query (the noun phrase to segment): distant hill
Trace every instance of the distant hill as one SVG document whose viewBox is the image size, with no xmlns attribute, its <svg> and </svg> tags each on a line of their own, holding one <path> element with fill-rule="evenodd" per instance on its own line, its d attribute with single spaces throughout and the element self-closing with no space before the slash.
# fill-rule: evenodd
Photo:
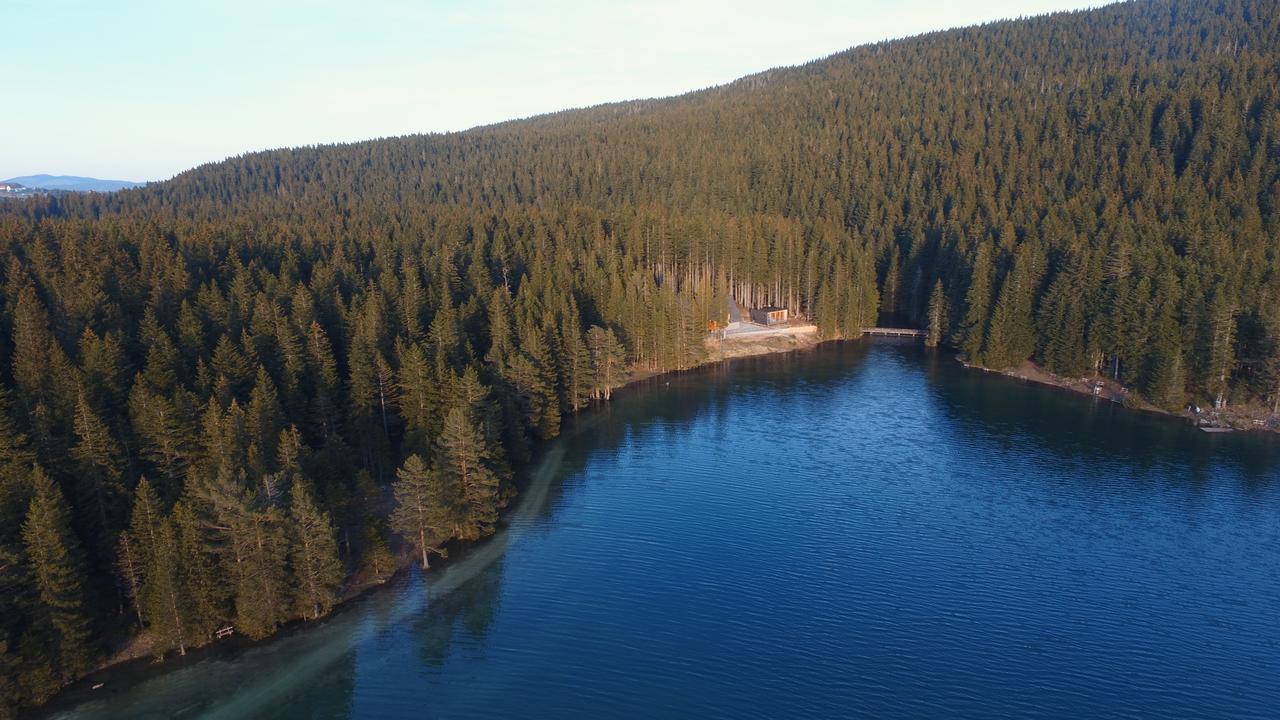
<svg viewBox="0 0 1280 720">
<path fill-rule="evenodd" d="M 2 182 L 20 184 L 29 188 L 83 192 L 91 191 L 98 192 L 108 192 L 140 186 L 144 183 L 116 180 L 109 180 L 86 177 L 37 174 L 37 175 L 14 177 Z"/>
</svg>

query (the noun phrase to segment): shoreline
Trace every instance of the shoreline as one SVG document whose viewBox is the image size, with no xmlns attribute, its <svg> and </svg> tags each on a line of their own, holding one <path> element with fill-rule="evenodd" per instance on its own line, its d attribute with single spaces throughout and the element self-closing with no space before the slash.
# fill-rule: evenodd
<svg viewBox="0 0 1280 720">
<path fill-rule="evenodd" d="M 997 370 L 965 362 L 957 354 L 954 359 L 966 368 L 1000 375 L 1089 397 L 1107 400 L 1129 410 L 1154 414 L 1187 422 L 1194 428 L 1209 433 L 1224 432 L 1280 433 L 1280 416 L 1269 413 L 1265 408 L 1247 404 L 1232 406 L 1218 410 L 1202 410 L 1198 415 L 1188 410 L 1172 411 L 1152 404 L 1119 382 L 1105 377 L 1069 378 L 1049 372 L 1030 360 L 1024 361 L 1021 365 L 1003 370 Z"/>
<path fill-rule="evenodd" d="M 330 614 L 317 620 L 295 619 L 283 624 L 273 635 L 255 641 L 238 634 L 225 641 L 214 641 L 190 648 L 185 656 L 168 656 L 163 660 L 155 660 L 149 652 L 125 656 L 146 634 L 139 633 L 100 666 L 64 687 L 46 703 L 19 711 L 18 718 L 42 718 L 93 698 L 94 685 L 117 673 L 137 673 L 130 679 L 134 684 L 182 668 L 216 653 L 236 653 L 283 640 L 349 610 L 358 601 L 388 586 L 416 565 L 413 554 L 402 549 L 396 556 L 396 567 L 379 581 L 365 580 L 355 584 L 338 600 Z M 654 370 L 636 369 L 611 390 L 631 389 L 658 378 L 709 368 L 739 359 L 811 350 L 826 343 L 863 341 L 870 337 L 820 339 L 815 326 L 801 326 L 797 332 L 750 339 L 706 340 L 707 355 L 699 362 L 685 369 Z M 1059 389 L 1083 396 L 1106 399 L 1125 408 L 1194 422 L 1196 418 L 1188 413 L 1171 412 L 1142 401 L 1138 404 L 1128 399 L 1135 396 L 1120 384 L 1103 378 L 1069 379 L 1046 371 L 1029 361 L 1011 369 L 997 370 L 964 362 L 957 354 L 951 357 L 966 368 Z M 512 518 L 528 503 L 538 499 L 525 493 L 545 470 L 546 456 L 540 456 L 516 473 L 515 482 L 519 491 L 516 501 L 502 511 L 499 522 L 500 531 L 508 527 Z M 440 558 L 425 571 L 433 573 L 449 568 L 496 539 L 497 534 L 474 541 L 450 544 L 450 556 Z M 608 400 L 594 403 L 567 417 L 584 418 L 609 404 Z M 1280 424 L 1261 427 L 1234 428 L 1243 432 L 1280 432 Z M 1092 392 L 1095 383 L 1101 383 L 1102 392 Z M 83 697 L 69 697 L 85 693 Z"/>
<path fill-rule="evenodd" d="M 44 718 L 94 699 L 93 691 L 105 688 L 115 675 L 127 675 L 128 684 L 136 684 L 185 667 L 218 654 L 233 654 L 284 640 L 349 610 L 356 602 L 390 585 L 416 566 L 413 553 L 401 550 L 395 554 L 396 566 L 380 580 L 362 579 L 344 592 L 329 614 L 316 620 L 297 618 L 284 623 L 271 635 L 255 641 L 239 634 L 188 648 L 186 655 L 166 655 L 162 661 L 150 654 L 146 631 L 134 635 L 94 669 L 64 686 L 51 698 L 41 705 L 19 709 L 17 718 Z M 741 358 L 808 350 L 819 345 L 816 326 L 811 333 L 803 326 L 800 333 L 729 341 L 731 348 L 715 347 L 716 339 L 706 341 L 707 355 L 690 368 L 658 370 L 635 368 L 613 390 L 630 389 L 659 378 L 707 368 Z M 548 458 L 539 455 L 534 461 L 517 470 L 513 479 L 518 491 L 515 501 L 500 512 L 499 532 L 509 526 L 511 518 L 536 497 L 527 494 Z M 451 553 L 443 558 L 437 558 L 426 572 L 434 573 L 447 569 L 494 541 L 496 534 L 478 540 L 448 543 Z M 609 405 L 609 400 L 594 402 L 568 417 L 581 419 Z"/>
</svg>

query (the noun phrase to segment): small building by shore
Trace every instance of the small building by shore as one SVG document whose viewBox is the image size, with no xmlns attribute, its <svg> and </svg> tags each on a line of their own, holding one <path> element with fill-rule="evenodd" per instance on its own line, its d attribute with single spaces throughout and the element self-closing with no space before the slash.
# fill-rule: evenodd
<svg viewBox="0 0 1280 720">
<path fill-rule="evenodd" d="M 789 320 L 788 309 L 774 306 L 766 306 L 759 308 L 751 309 L 750 314 L 751 320 L 756 323 L 767 326 L 786 323 Z"/>
</svg>

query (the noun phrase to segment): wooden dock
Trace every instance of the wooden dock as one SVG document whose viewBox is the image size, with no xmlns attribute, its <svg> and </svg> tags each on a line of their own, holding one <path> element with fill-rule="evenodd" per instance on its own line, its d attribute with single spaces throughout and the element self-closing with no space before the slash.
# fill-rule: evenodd
<svg viewBox="0 0 1280 720">
<path fill-rule="evenodd" d="M 923 338 L 926 333 L 922 330 L 907 328 L 869 327 L 871 328 L 862 328 L 862 333 L 866 335 L 898 337 L 916 337 Z"/>
</svg>

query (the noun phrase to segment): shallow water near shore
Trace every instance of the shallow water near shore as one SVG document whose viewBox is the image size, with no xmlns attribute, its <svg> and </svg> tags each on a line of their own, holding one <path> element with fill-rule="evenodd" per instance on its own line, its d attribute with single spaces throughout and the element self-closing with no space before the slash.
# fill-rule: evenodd
<svg viewBox="0 0 1280 720">
<path fill-rule="evenodd" d="M 969 369 L 909 341 L 876 340 L 823 346 L 811 352 L 748 359 L 648 381 L 618 393 L 613 402 L 570 423 L 563 437 L 545 447 L 521 497 L 499 534 L 436 571 L 408 574 L 323 621 L 258 646 L 208 655 L 161 674 L 117 672 L 100 691 L 77 690 L 59 703 L 56 718 L 656 717 L 1274 717 L 1280 693 L 1280 443 L 1271 435 L 1200 433 L 1182 421 L 1124 410 L 1109 403 Z"/>
</svg>

